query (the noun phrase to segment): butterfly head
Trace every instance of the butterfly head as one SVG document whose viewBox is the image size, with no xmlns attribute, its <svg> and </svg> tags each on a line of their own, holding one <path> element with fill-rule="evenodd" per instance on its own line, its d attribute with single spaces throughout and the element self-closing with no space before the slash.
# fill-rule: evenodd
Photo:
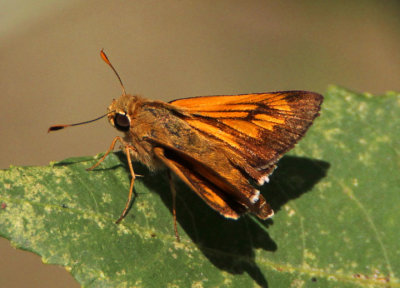
<svg viewBox="0 0 400 288">
<path fill-rule="evenodd" d="M 135 112 L 138 102 L 138 96 L 129 95 L 124 93 L 119 99 L 113 99 L 111 104 L 108 108 L 108 119 L 111 125 L 121 132 L 128 132 L 133 122 L 133 116 Z"/>
</svg>

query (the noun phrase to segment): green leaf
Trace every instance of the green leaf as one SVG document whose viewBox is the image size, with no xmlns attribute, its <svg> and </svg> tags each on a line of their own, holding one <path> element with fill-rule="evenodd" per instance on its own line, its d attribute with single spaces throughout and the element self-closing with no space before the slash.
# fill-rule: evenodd
<svg viewBox="0 0 400 288">
<path fill-rule="evenodd" d="M 45 263 L 64 265 L 81 284 L 88 287 L 234 287 L 265 286 L 277 287 L 302 286 L 323 287 L 386 286 L 399 287 L 400 256 L 399 239 L 400 200 L 399 195 L 400 95 L 392 92 L 382 96 L 361 95 L 332 86 L 326 94 L 321 115 L 303 140 L 281 161 L 269 184 L 263 186 L 262 192 L 277 212 L 272 220 L 260 221 L 248 215 L 237 221 L 228 220 L 216 213 L 183 184 L 178 183 L 177 213 L 181 244 L 175 241 L 171 211 L 171 196 L 165 173 L 151 174 L 144 168 L 135 164 L 135 171 L 143 176 L 136 179 L 135 186 L 138 195 L 127 217 L 118 226 L 114 223 L 123 210 L 129 188 L 129 175 L 125 158 L 121 153 L 112 154 L 94 172 L 84 170 L 94 164 L 99 156 L 69 159 L 43 167 L 11 167 L 0 172 L 0 235 L 11 240 L 16 247 L 39 254 Z"/>
</svg>

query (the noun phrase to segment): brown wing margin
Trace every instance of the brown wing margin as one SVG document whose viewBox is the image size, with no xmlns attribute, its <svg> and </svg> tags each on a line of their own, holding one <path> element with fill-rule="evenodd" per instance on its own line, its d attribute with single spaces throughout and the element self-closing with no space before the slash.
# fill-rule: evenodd
<svg viewBox="0 0 400 288">
<path fill-rule="evenodd" d="M 267 219 L 273 215 L 273 211 L 262 196 L 257 193 L 257 199 L 249 199 L 245 197 L 246 194 L 240 191 L 233 185 L 224 179 L 214 171 L 199 161 L 171 147 L 163 146 L 165 147 L 155 147 L 154 152 L 157 157 L 182 180 L 199 196 L 212 208 L 227 218 L 238 219 L 240 215 L 248 211 L 252 212 L 258 217 L 262 219 Z M 254 190 L 254 188 L 249 184 L 248 188 Z"/>
</svg>

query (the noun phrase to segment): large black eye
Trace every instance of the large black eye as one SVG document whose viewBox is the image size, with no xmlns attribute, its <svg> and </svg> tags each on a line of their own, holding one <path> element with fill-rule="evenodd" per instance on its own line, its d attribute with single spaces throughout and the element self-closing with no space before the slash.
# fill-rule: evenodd
<svg viewBox="0 0 400 288">
<path fill-rule="evenodd" d="M 114 122 L 115 128 L 121 131 L 125 132 L 129 130 L 130 126 L 130 121 L 127 115 L 117 113 L 114 118 Z"/>
</svg>

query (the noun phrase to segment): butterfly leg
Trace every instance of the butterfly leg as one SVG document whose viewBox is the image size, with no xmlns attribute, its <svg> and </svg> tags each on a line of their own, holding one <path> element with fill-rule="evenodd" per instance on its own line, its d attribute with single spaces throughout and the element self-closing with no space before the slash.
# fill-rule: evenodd
<svg viewBox="0 0 400 288">
<path fill-rule="evenodd" d="M 118 140 L 119 141 L 120 141 L 124 147 L 131 176 L 131 180 L 129 193 L 127 202 L 123 211 L 121 215 L 117 221 L 116 222 L 117 224 L 123 220 L 123 219 L 126 215 L 132 201 L 133 195 L 137 196 L 135 191 L 133 189 L 134 185 L 134 181 L 136 177 L 133 168 L 131 159 L 130 150 L 136 151 L 135 150 L 134 146 L 129 145 L 125 142 L 123 140 L 120 136 L 116 136 L 113 140 L 109 148 L 99 161 L 89 168 L 86 170 L 90 171 L 97 167 L 98 166 L 103 162 L 110 152 L 112 152 Z"/>
<path fill-rule="evenodd" d="M 127 202 L 126 203 L 125 207 L 121 215 L 117 221 L 116 222 L 117 224 L 120 223 L 127 214 L 127 213 L 132 202 L 133 196 L 134 195 L 136 199 L 137 194 L 136 191 L 133 190 L 134 185 L 134 181 L 136 177 L 134 171 L 132 164 L 130 152 L 130 150 L 134 150 L 134 148 L 133 147 L 129 145 L 125 145 L 125 150 L 127 158 L 129 168 L 131 175 L 131 180 L 129 193 Z"/>
<path fill-rule="evenodd" d="M 108 155 L 109 153 L 113 151 L 115 146 L 118 140 L 119 141 L 124 145 L 125 144 L 123 140 L 120 136 L 118 136 L 114 138 L 109 148 L 99 161 L 96 163 L 91 167 L 87 169 L 86 170 L 90 171 L 94 169 L 100 165 L 105 159 Z"/>
<path fill-rule="evenodd" d="M 176 207 L 176 191 L 174 182 L 172 178 L 172 174 L 170 170 L 168 170 L 168 175 L 172 197 L 172 211 L 173 215 L 174 227 L 175 235 L 177 242 L 180 242 L 180 238 L 177 227 Z"/>
</svg>

